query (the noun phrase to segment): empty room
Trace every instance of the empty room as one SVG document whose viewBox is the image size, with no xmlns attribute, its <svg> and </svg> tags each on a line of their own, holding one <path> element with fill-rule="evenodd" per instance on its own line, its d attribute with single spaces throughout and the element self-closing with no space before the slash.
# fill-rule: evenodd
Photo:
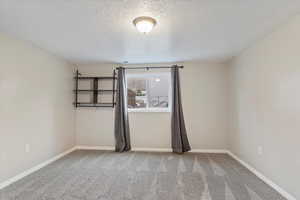
<svg viewBox="0 0 300 200">
<path fill-rule="evenodd" d="M 32 0 L 0 0 L 0 200 L 300 200 L 300 0 L 295 0 L 136 0 L 54 0 L 50 1 Z"/>
</svg>

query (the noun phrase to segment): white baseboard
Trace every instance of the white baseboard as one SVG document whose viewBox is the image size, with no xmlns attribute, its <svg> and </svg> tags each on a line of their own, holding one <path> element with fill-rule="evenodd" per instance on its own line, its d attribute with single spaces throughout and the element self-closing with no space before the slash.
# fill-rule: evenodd
<svg viewBox="0 0 300 200">
<path fill-rule="evenodd" d="M 15 182 L 21 179 L 38 170 L 42 168 L 59 159 L 77 149 L 74 147 L 70 149 L 42 163 L 23 172 L 9 179 L 8 180 L 1 183 L 0 184 L 0 189 L 2 189 Z"/>
<path fill-rule="evenodd" d="M 172 149 L 170 148 L 142 148 L 136 147 L 138 148 L 132 148 L 132 151 L 151 152 L 172 152 Z M 76 149 L 85 150 L 113 150 L 116 148 L 112 146 L 77 146 Z M 229 150 L 217 149 L 193 149 L 189 152 L 200 153 L 227 153 L 228 151 Z"/>
<path fill-rule="evenodd" d="M 196 153 L 208 153 L 223 154 L 227 154 L 228 150 L 222 149 L 193 149 L 189 152 Z"/>
<path fill-rule="evenodd" d="M 172 152 L 172 149 L 168 148 L 132 148 L 132 151 L 147 152 Z"/>
<path fill-rule="evenodd" d="M 295 200 L 297 199 L 282 188 L 275 183 L 270 179 L 265 176 L 260 172 L 250 165 L 244 161 L 242 160 L 230 151 L 227 151 L 227 152 L 230 156 L 236 160 L 241 164 L 244 166 L 253 173 L 259 178 L 274 189 L 278 192 L 284 197 L 289 200 Z"/>
<path fill-rule="evenodd" d="M 78 150 L 112 150 L 116 149 L 112 146 L 87 146 L 82 145 L 74 147 Z"/>
</svg>

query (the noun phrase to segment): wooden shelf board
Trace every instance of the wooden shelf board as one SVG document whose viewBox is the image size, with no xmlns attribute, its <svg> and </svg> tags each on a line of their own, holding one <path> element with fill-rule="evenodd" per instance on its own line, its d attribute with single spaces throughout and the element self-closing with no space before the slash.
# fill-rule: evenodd
<svg viewBox="0 0 300 200">
<path fill-rule="evenodd" d="M 103 80 L 107 79 L 108 80 L 112 79 L 116 79 L 116 77 L 108 77 L 110 76 L 104 77 L 105 76 L 101 77 L 87 77 L 81 76 L 83 77 L 79 77 L 77 78 L 82 80 L 84 79 L 88 80 L 89 79 L 96 79 Z M 76 79 L 76 77 L 73 78 Z"/>
<path fill-rule="evenodd" d="M 106 90 L 100 89 L 102 90 L 98 90 L 86 89 L 88 90 L 82 89 L 78 89 L 77 91 L 80 92 L 92 92 L 96 91 L 101 92 L 111 92 L 115 91 L 116 93 L 116 90 Z M 75 93 L 76 91 L 77 90 L 73 90 Z"/>
</svg>

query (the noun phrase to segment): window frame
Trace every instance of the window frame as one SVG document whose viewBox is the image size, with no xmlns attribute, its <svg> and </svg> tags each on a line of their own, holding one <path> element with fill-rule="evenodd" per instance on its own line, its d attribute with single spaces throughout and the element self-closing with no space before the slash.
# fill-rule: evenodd
<svg viewBox="0 0 300 200">
<path fill-rule="evenodd" d="M 128 88 L 128 78 L 133 78 L 135 77 L 140 78 L 144 78 L 146 79 L 150 77 L 157 76 L 164 76 L 168 77 L 169 86 L 168 93 L 168 107 L 166 108 L 154 108 L 148 107 L 149 105 L 149 103 L 147 103 L 147 107 L 145 108 L 128 108 L 128 112 L 133 112 L 140 113 L 138 112 L 151 113 L 170 113 L 171 111 L 171 99 L 172 101 L 171 94 L 171 73 L 169 72 L 158 72 L 154 73 L 142 72 L 138 73 L 134 72 L 136 73 L 126 73 L 126 81 L 125 79 L 126 84 L 126 88 Z M 148 84 L 149 84 L 147 80 L 147 90 L 148 88 Z"/>
</svg>

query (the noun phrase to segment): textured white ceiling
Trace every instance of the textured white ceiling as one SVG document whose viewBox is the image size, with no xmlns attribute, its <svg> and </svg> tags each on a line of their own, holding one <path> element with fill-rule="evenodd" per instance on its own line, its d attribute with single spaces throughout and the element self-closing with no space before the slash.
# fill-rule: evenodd
<svg viewBox="0 0 300 200">
<path fill-rule="evenodd" d="M 31 41 L 36 45 L 68 60 L 75 63 L 112 62 L 146 63 L 187 61 L 192 60 L 222 60 L 230 58 L 259 38 L 263 36 L 291 16 L 300 11 L 300 0 L 0 0 L 0 31 L 8 33 L 22 39 Z M 154 30 L 148 35 L 144 35 L 138 32 L 132 24 L 133 18 L 146 15 L 156 18 L 158 23 Z"/>
</svg>

